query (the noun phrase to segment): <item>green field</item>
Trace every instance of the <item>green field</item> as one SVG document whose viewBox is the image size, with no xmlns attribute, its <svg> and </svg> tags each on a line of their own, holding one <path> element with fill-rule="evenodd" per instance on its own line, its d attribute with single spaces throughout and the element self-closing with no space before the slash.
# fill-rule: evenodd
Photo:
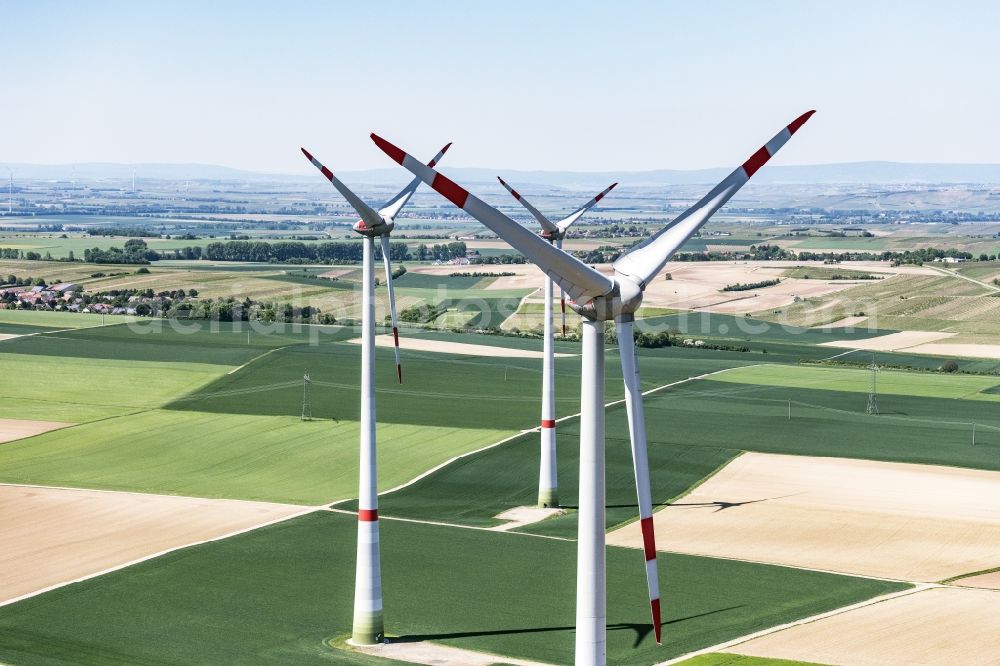
<svg viewBox="0 0 1000 666">
<path fill-rule="evenodd" d="M 887 393 L 879 396 L 880 415 L 866 415 L 867 391 L 824 389 L 819 382 L 829 371 L 835 388 L 842 374 L 865 387 L 867 371 L 788 366 L 754 366 L 735 369 L 649 395 L 644 399 L 654 504 L 663 504 L 679 496 L 742 450 L 799 455 L 844 457 L 1000 470 L 1000 406 L 987 400 Z M 512 507 L 535 503 L 539 435 L 531 433 L 501 447 L 482 452 L 443 469 L 402 490 L 381 497 L 380 506 L 385 515 L 477 525 L 495 525 L 494 516 Z M 624 406 L 620 405 L 607 409 L 607 527 L 636 519 L 635 494 Z M 576 534 L 578 420 L 558 424 L 560 501 L 571 512 L 519 529 L 531 533 L 568 537 Z M 767 386 L 768 377 L 794 378 L 801 372 L 813 382 Z M 898 373 L 956 382 L 991 378 Z M 961 393 L 946 384 L 937 392 Z M 977 426 L 976 446 L 972 445 L 973 422 Z M 765 381 L 749 383 L 758 375 Z M 994 402 L 998 395 L 987 394 Z"/>
<path fill-rule="evenodd" d="M 152 410 L 44 434 L 0 446 L 0 481 L 7 482 L 293 503 L 316 505 L 357 495 L 359 429 L 356 421 L 317 420 L 302 422 L 298 417 L 213 414 L 163 410 Z M 379 483 L 382 490 L 409 480 L 420 471 L 457 455 L 502 439 L 507 432 L 487 429 L 380 424 L 377 430 L 380 456 Z"/>
<path fill-rule="evenodd" d="M 714 377 L 715 381 L 767 386 L 867 393 L 870 387 L 871 372 L 863 369 L 804 366 L 760 365 L 743 368 Z M 1000 388 L 1000 376 L 988 376 L 882 370 L 877 377 L 878 393 L 910 396 L 1000 401 L 1000 396 L 990 390 Z"/>
<path fill-rule="evenodd" d="M 0 417 L 57 421 L 84 422 L 156 408 L 177 396 L 197 389 L 225 373 L 230 366 L 195 363 L 131 360 L 106 360 L 14 353 L 3 353 L 3 371 L 0 375 Z"/>
<path fill-rule="evenodd" d="M 0 661 L 35 664 L 242 663 L 372 663 L 326 647 L 325 641 L 344 637 L 350 630 L 356 522 L 353 516 L 319 512 L 224 540 L 185 549 L 0 609 Z M 569 663 L 573 652 L 575 544 L 558 540 L 383 520 L 382 525 L 382 566 L 387 632 L 401 641 L 431 640 L 459 647 L 562 664 Z M 751 632 L 907 587 L 899 584 L 765 565 L 678 555 L 659 557 L 665 599 L 663 647 L 652 641 L 640 551 L 608 548 L 608 658 L 610 663 L 651 664 Z"/>
<path fill-rule="evenodd" d="M 11 324 L 40 327 L 50 330 L 99 326 L 105 323 L 123 323 L 136 320 L 134 317 L 118 316 L 104 318 L 100 314 L 22 310 L 1 309 L 0 314 L 0 324 Z"/>
<path fill-rule="evenodd" d="M 399 491 L 385 495 L 380 500 L 380 510 L 384 515 L 483 526 L 503 524 L 493 516 L 513 507 L 534 505 L 537 500 L 537 473 L 539 462 L 539 435 L 531 432 L 508 444 L 469 456 L 459 464 L 448 466 Z M 739 454 L 737 450 L 670 443 L 651 447 L 649 454 L 654 505 L 660 505 L 683 494 Z M 575 539 L 577 532 L 575 509 L 578 497 L 579 449 L 579 434 L 575 424 L 559 430 L 558 463 L 561 505 L 571 510 L 567 514 L 526 526 L 520 531 Z M 637 519 L 636 497 L 630 450 L 627 439 L 616 438 L 608 443 L 606 454 L 606 524 L 608 528 Z M 609 412 L 609 432 L 625 423 L 619 408 Z M 345 508 L 356 508 L 356 502 L 350 502 Z"/>
</svg>

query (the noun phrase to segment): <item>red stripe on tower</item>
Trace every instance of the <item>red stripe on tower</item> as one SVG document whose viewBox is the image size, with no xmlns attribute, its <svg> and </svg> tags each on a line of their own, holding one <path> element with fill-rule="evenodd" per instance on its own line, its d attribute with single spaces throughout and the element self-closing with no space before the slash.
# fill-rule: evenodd
<svg viewBox="0 0 1000 666">
<path fill-rule="evenodd" d="M 787 126 L 787 128 L 792 135 L 815 113 L 815 110 L 810 110 L 800 116 Z"/>
<path fill-rule="evenodd" d="M 432 183 L 432 188 L 441 194 L 459 208 L 463 208 L 468 198 L 469 194 L 466 190 L 440 173 L 436 173 Z"/>
<path fill-rule="evenodd" d="M 555 428 L 555 420 L 551 419 L 542 419 L 541 424 L 541 428 Z"/>
<path fill-rule="evenodd" d="M 763 145 L 759 150 L 752 155 L 742 166 L 746 173 L 748 178 L 752 177 L 771 157 L 766 148 Z"/>
<path fill-rule="evenodd" d="M 378 513 L 377 509 L 360 509 L 358 513 L 358 517 L 359 521 L 368 522 L 373 522 L 378 520 Z"/>
<path fill-rule="evenodd" d="M 652 517 L 642 518 L 640 524 L 642 533 L 645 559 L 647 562 L 656 558 L 655 542 L 653 525 L 653 521 Z"/>
<path fill-rule="evenodd" d="M 397 348 L 399 345 L 399 340 L 398 331 L 397 327 L 393 326 L 392 329 L 394 341 L 394 344 Z"/>
<path fill-rule="evenodd" d="M 395 161 L 402 165 L 406 155 L 406 153 L 394 145 L 383 139 L 372 132 L 371 137 L 378 147 Z"/>
</svg>

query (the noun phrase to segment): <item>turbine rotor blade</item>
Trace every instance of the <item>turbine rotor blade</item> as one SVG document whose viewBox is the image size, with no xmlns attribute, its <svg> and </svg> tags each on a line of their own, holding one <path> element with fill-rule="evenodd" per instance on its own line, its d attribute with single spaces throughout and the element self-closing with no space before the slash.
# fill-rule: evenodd
<svg viewBox="0 0 1000 666">
<path fill-rule="evenodd" d="M 562 332 L 562 336 L 566 338 L 566 305 L 565 292 L 560 286 L 560 298 L 561 314 Z M 557 248 L 562 249 L 562 243 L 563 239 L 559 238 L 556 242 Z"/>
<path fill-rule="evenodd" d="M 543 214 L 539 211 L 519 193 L 501 178 L 497 177 L 498 181 L 504 186 L 519 203 L 534 216 L 541 226 L 544 232 L 552 234 L 559 231 L 558 227 L 554 224 Z"/>
<path fill-rule="evenodd" d="M 615 261 L 614 267 L 617 274 L 628 276 L 643 287 L 660 271 L 672 255 L 767 162 L 816 111 L 808 111 L 800 116 L 778 133 L 697 203 L 680 215 L 658 232 Z"/>
<path fill-rule="evenodd" d="M 414 178 L 409 184 L 379 210 L 379 213 L 390 219 L 394 219 L 416 191 L 422 181 L 418 178 Z M 450 142 L 442 148 L 428 164 L 432 168 L 441 160 L 452 144 Z"/>
<path fill-rule="evenodd" d="M 394 348 L 397 375 L 399 383 L 402 384 L 402 377 L 398 328 L 397 316 L 391 268 L 389 234 L 382 234 L 380 239 L 387 284 Z"/>
<path fill-rule="evenodd" d="M 616 187 L 618 182 L 612 184 L 585 204 L 556 224 L 560 232 L 564 232 L 586 212 L 603 199 L 610 191 Z"/>
<path fill-rule="evenodd" d="M 577 301 L 584 304 L 596 297 L 608 294 L 614 287 L 613 280 L 588 266 L 578 259 L 558 249 L 435 170 L 424 165 L 407 153 L 373 133 L 371 138 L 387 155 L 410 171 L 450 201 L 493 231 L 520 252 L 530 261 L 538 266 Z"/>
<path fill-rule="evenodd" d="M 631 316 L 615 320 L 625 389 L 625 395 L 640 521 L 643 543 L 648 591 L 652 620 L 656 642 L 661 644 L 661 615 L 657 560 L 652 514 L 652 505 L 642 393 L 633 334 L 633 322 Z"/>
<path fill-rule="evenodd" d="M 304 148 L 300 148 L 305 157 L 323 174 L 356 211 L 366 225 L 371 228 L 376 227 L 384 223 L 382 217 L 373 209 L 366 204 L 356 195 L 325 166 L 316 159 Z"/>
</svg>

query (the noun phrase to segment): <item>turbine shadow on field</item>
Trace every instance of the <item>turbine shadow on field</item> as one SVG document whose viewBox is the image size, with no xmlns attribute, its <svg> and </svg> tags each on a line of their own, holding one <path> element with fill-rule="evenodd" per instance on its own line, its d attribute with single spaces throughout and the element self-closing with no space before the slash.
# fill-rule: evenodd
<svg viewBox="0 0 1000 666">
<path fill-rule="evenodd" d="M 786 498 L 804 494 L 804 492 L 800 492 L 780 496 L 735 502 L 731 502 L 719 500 L 708 502 L 686 503 L 675 503 L 668 505 L 675 507 L 695 508 L 704 507 L 716 507 L 716 512 L 731 508 L 739 507 L 750 504 L 763 502 Z"/>
<path fill-rule="evenodd" d="M 572 625 L 565 626 L 519 628 L 441 633 L 413 634 L 394 637 L 388 642 L 397 643 L 406 643 L 487 636 L 528 634 L 537 633 L 569 631 L 575 631 L 576 627 Z M 608 631 L 621 631 L 630 630 L 635 632 L 636 636 L 632 647 L 636 648 L 652 631 L 652 625 L 648 623 L 615 623 L 607 625 Z M 744 604 L 718 609 L 660 622 L 663 627 L 699 618 L 742 608 Z"/>
</svg>

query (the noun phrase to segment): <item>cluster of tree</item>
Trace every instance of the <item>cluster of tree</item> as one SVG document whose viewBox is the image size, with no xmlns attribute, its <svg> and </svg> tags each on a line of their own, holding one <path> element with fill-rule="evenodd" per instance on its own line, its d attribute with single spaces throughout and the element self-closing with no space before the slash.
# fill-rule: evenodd
<svg viewBox="0 0 1000 666">
<path fill-rule="evenodd" d="M 731 261 L 736 255 L 743 259 L 760 261 L 783 260 L 792 260 L 796 258 L 795 253 L 781 248 L 776 245 L 757 245 L 751 247 L 749 252 L 736 252 L 732 253 L 715 251 L 705 252 L 680 252 L 674 255 L 673 261 L 687 262 L 710 261 Z M 800 254 L 799 258 L 804 258 Z"/>
<path fill-rule="evenodd" d="M 206 299 L 198 301 L 184 300 L 170 309 L 166 316 L 178 318 L 197 319 L 205 319 L 228 322 L 233 321 L 247 321 L 305 323 L 317 320 L 321 323 L 331 324 L 336 322 L 331 315 L 321 315 L 318 308 L 310 306 L 294 306 L 288 303 L 260 302 L 247 298 L 241 301 L 229 297 L 217 299 Z"/>
<path fill-rule="evenodd" d="M 516 276 L 516 273 L 503 271 L 505 272 L 454 272 L 449 274 L 450 277 L 495 277 Z"/>
<path fill-rule="evenodd" d="M 190 260 L 197 260 L 202 258 L 203 254 L 203 250 L 201 246 L 185 246 L 185 247 L 173 250 L 174 251 L 166 250 L 160 251 L 161 258 L 168 258 Z"/>
<path fill-rule="evenodd" d="M 447 311 L 447 305 L 444 301 L 435 305 L 425 304 L 421 304 L 408 307 L 401 311 L 398 316 L 399 320 L 408 323 L 429 323 Z"/>
<path fill-rule="evenodd" d="M 0 248 L 0 259 L 22 259 L 22 251 L 16 248 Z"/>
<path fill-rule="evenodd" d="M 331 242 L 308 244 L 298 241 L 281 241 L 275 242 L 238 240 L 240 241 L 215 242 L 208 244 L 203 253 L 204 258 L 215 261 L 241 261 L 291 263 L 313 262 L 326 263 L 357 262 L 362 260 L 363 244 L 359 242 Z M 411 258 L 408 246 L 404 243 L 392 242 L 390 246 L 390 260 L 403 261 Z M 381 258 L 381 248 L 376 244 L 376 258 Z"/>
<path fill-rule="evenodd" d="M 894 265 L 912 264 L 921 265 L 926 262 L 930 262 L 936 259 L 951 258 L 965 259 L 968 260 L 973 258 L 972 254 L 968 252 L 959 250 L 953 248 L 943 249 L 929 247 L 915 250 L 908 250 L 901 252 L 883 253 L 884 260 L 892 260 Z M 888 254 L 892 256 L 884 256 Z"/>
<path fill-rule="evenodd" d="M 138 227 L 93 227 L 87 229 L 86 233 L 91 236 L 116 236 L 134 238 L 159 238 L 160 233 Z"/>
<path fill-rule="evenodd" d="M 617 246 L 602 246 L 591 250 L 581 250 L 573 251 L 573 255 L 582 261 L 589 264 L 606 263 L 612 262 L 618 259 L 622 253 L 622 249 Z"/>
<path fill-rule="evenodd" d="M 479 256 L 470 260 L 471 264 L 498 265 L 525 264 L 527 262 L 524 256 L 517 254 L 503 254 L 499 255 Z"/>
<path fill-rule="evenodd" d="M 463 242 L 457 241 L 444 244 L 436 244 L 429 247 L 425 244 L 419 244 L 415 249 L 413 253 L 413 258 L 419 261 L 431 261 L 433 260 L 446 261 L 453 259 L 466 257 L 467 253 L 467 245 Z"/>
<path fill-rule="evenodd" d="M 773 286 L 780 284 L 780 279 L 770 279 L 752 283 L 739 283 L 726 285 L 722 290 L 732 292 L 753 290 Z"/>
<path fill-rule="evenodd" d="M 86 249 L 84 253 L 84 261 L 90 263 L 107 264 L 146 264 L 160 259 L 159 253 L 148 248 L 146 242 L 140 238 L 131 238 L 125 242 L 124 248 L 112 247 L 105 249 L 98 248 Z"/>
<path fill-rule="evenodd" d="M 7 274 L 4 284 L 7 286 L 46 286 L 46 282 L 43 278 L 19 277 L 13 274 Z"/>
</svg>

